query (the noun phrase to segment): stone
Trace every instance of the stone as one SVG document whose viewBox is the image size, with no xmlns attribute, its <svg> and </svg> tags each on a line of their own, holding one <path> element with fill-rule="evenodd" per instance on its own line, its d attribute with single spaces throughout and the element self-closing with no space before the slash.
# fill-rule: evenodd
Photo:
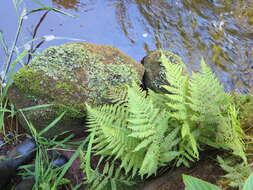
<svg viewBox="0 0 253 190">
<path fill-rule="evenodd" d="M 15 190 L 32 190 L 35 183 L 35 179 L 33 178 L 27 178 L 29 179 L 25 179 L 21 181 L 21 182 L 16 185 Z"/>
<path fill-rule="evenodd" d="M 85 104 L 95 105 L 99 105 L 110 102 L 108 95 L 112 93 L 115 88 L 126 84 L 130 84 L 134 81 L 137 82 L 142 80 L 144 69 L 142 65 L 112 46 L 102 45 L 97 45 L 86 43 L 69 43 L 58 46 L 49 47 L 45 51 L 38 55 L 26 66 L 20 69 L 13 77 L 13 83 L 9 90 L 8 95 L 10 101 L 14 104 L 17 109 L 38 105 L 47 104 L 53 104 L 53 106 L 33 110 L 24 112 L 25 118 L 19 113 L 18 118 L 24 127 L 28 128 L 27 120 L 31 122 L 37 131 L 41 131 L 43 129 L 62 113 L 65 112 L 64 116 L 54 127 L 49 129 L 44 135 L 46 137 L 52 137 L 67 131 L 70 131 L 78 135 L 84 132 Z"/>
<path fill-rule="evenodd" d="M 145 70 L 143 81 L 145 88 L 151 89 L 152 90 L 156 92 L 167 93 L 167 91 L 161 86 L 165 85 L 169 85 L 168 81 L 166 79 L 165 68 L 162 63 L 160 59 L 162 54 L 166 56 L 166 57 L 171 63 L 184 65 L 184 64 L 179 56 L 167 50 L 155 50 L 150 53 L 145 57 L 144 57 L 142 62 L 144 66 Z M 187 69 L 185 69 L 185 72 L 187 72 Z"/>
<path fill-rule="evenodd" d="M 35 156 L 35 150 L 36 146 L 37 146 L 33 140 L 28 139 L 19 144 L 11 150 L 7 157 L 2 160 L 0 160 L 0 189 L 4 188 L 10 181 L 13 176 L 17 174 L 17 169 L 22 165 L 27 163 L 32 160 Z"/>
</svg>

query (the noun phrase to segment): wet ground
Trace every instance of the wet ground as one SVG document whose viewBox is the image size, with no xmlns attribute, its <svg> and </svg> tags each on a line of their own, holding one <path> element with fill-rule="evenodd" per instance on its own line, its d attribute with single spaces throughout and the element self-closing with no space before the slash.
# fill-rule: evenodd
<svg viewBox="0 0 253 190">
<path fill-rule="evenodd" d="M 236 89 L 242 92 L 253 91 L 253 59 L 252 55 L 253 47 L 253 0 L 155 0 L 87 0 L 83 1 L 75 0 L 42 0 L 44 4 L 58 8 L 78 16 L 76 19 L 52 12 L 49 13 L 40 28 L 37 36 L 52 35 L 61 38 L 48 42 L 44 43 L 41 49 L 51 45 L 63 43 L 75 39 L 98 44 L 108 44 L 117 47 L 138 61 L 139 61 L 146 55 L 148 51 L 160 48 L 168 49 L 180 55 L 191 70 L 198 70 L 199 59 L 203 56 L 208 63 L 215 71 L 228 90 Z M 0 8 L 0 28 L 4 33 L 6 40 L 9 45 L 12 40 L 16 30 L 15 22 L 17 17 L 11 1 L 1 1 Z M 20 45 L 32 38 L 32 34 L 33 29 L 42 15 L 42 12 L 37 12 L 27 18 L 24 23 Z M 39 6 L 31 0 L 24 0 L 24 6 L 28 10 L 33 9 Z M 0 54 L 1 67 L 3 64 L 3 52 L 1 49 Z M 66 38 L 72 38 L 67 41 Z"/>
</svg>

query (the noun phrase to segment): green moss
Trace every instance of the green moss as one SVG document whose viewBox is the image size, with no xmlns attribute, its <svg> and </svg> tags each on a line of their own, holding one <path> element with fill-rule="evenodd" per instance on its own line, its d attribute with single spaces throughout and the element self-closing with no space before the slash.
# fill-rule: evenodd
<svg viewBox="0 0 253 190">
<path fill-rule="evenodd" d="M 69 98 L 75 91 L 73 84 L 69 82 L 63 81 L 52 82 L 49 78 L 45 77 L 44 76 L 42 80 L 42 74 L 38 71 L 34 71 L 25 67 L 19 70 L 13 77 L 14 85 L 24 92 L 27 97 L 34 103 L 51 103 L 56 104 L 55 111 L 54 115 L 58 115 L 64 111 L 66 111 L 69 117 L 81 117 L 85 115 L 83 109 L 84 103 L 81 103 L 76 100 L 70 100 Z M 47 111 L 47 109 L 43 109 L 43 113 Z M 52 108 L 48 111 L 52 113 Z M 39 114 L 42 115 L 48 115 L 46 114 Z M 37 110 L 37 112 L 36 113 L 40 110 Z"/>
<path fill-rule="evenodd" d="M 54 110 L 55 110 L 56 115 L 66 110 L 68 117 L 83 117 L 85 114 L 85 103 L 100 104 L 107 102 L 106 97 L 115 87 L 124 84 L 130 84 L 133 80 L 138 81 L 138 74 L 134 70 L 130 64 L 124 62 L 124 60 L 119 54 L 112 57 L 106 57 L 96 54 L 96 49 L 91 50 L 87 49 L 90 47 L 79 44 L 65 44 L 60 46 L 55 46 L 47 48 L 44 52 L 33 59 L 29 65 L 19 70 L 13 77 L 14 84 L 28 96 L 33 98 L 34 101 L 39 102 L 42 100 L 47 103 L 52 103 L 56 105 Z"/>
<path fill-rule="evenodd" d="M 81 46 L 76 44 L 63 44 L 65 45 L 57 46 L 53 46 L 48 48 L 41 54 L 35 57 L 29 65 L 30 68 L 35 71 L 39 71 L 44 73 L 48 76 L 54 78 L 52 79 L 58 80 L 58 77 L 64 76 L 68 76 L 70 80 L 74 77 L 73 72 L 76 69 L 80 68 L 85 64 L 87 59 L 88 59 L 87 51 Z"/>
<path fill-rule="evenodd" d="M 43 96 L 49 94 L 49 90 L 50 90 L 47 85 L 48 85 L 49 81 L 47 78 L 43 78 L 43 80 L 41 80 L 41 73 L 38 72 L 27 68 L 28 67 L 24 67 L 20 69 L 13 77 L 14 84 L 22 91 L 31 95 L 38 95 Z"/>
<path fill-rule="evenodd" d="M 94 64 L 87 68 L 87 69 L 89 73 L 89 82 L 88 84 L 89 92 L 88 94 L 91 102 L 95 104 L 100 104 L 104 102 L 104 98 L 111 92 L 113 88 L 122 84 L 129 84 L 133 81 L 138 81 L 138 77 L 137 73 L 133 71 L 131 67 L 121 64 L 104 64 L 99 62 Z"/>
</svg>

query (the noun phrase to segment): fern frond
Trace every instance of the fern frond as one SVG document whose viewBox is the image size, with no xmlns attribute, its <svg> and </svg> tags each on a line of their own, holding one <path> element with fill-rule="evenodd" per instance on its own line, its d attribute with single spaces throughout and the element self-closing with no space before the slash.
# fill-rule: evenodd
<svg viewBox="0 0 253 190">
<path fill-rule="evenodd" d="M 128 112 L 124 106 L 112 105 L 105 105 L 94 108 L 87 106 L 88 120 L 87 124 L 90 132 L 95 134 L 95 138 L 94 142 L 95 144 L 94 149 L 98 150 L 97 154 L 104 155 L 115 155 L 116 158 L 121 157 L 127 152 L 132 150 L 137 143 L 135 138 L 129 137 L 131 131 L 127 128 L 127 124 Z"/>
<path fill-rule="evenodd" d="M 201 61 L 201 68 L 200 72 L 192 74 L 192 78 L 189 85 L 190 94 L 189 98 L 190 102 L 189 104 L 194 113 L 192 117 L 192 120 L 203 123 L 208 124 L 219 123 L 219 120 L 223 111 L 227 109 L 229 101 L 229 97 L 224 91 L 222 86 L 212 71 L 205 63 L 203 59 Z"/>
<path fill-rule="evenodd" d="M 172 111 L 166 104 L 170 101 L 165 94 L 155 92 L 150 89 L 148 91 L 148 96 L 151 100 L 152 98 L 153 105 L 154 103 L 155 108 L 162 109 L 160 110 Z"/>
<path fill-rule="evenodd" d="M 217 138 L 217 142 L 231 150 L 233 150 L 233 154 L 240 157 L 247 164 L 247 160 L 245 152 L 245 145 L 243 140 L 245 137 L 245 135 L 243 131 L 240 126 L 240 123 L 238 119 L 238 115 L 237 111 L 233 105 L 230 105 L 228 109 L 227 117 L 222 118 L 218 126 Z"/>
<path fill-rule="evenodd" d="M 163 141 L 165 133 L 168 127 L 168 118 L 165 113 L 157 108 L 155 108 L 151 99 L 145 97 L 145 93 L 143 93 L 140 89 L 136 88 L 128 88 L 128 99 L 129 109 L 130 115 L 128 128 L 132 130 L 130 136 L 140 139 L 140 142 L 133 151 L 139 151 L 143 149 L 145 150 L 145 155 L 139 172 L 141 176 L 147 174 L 148 176 L 152 174 L 156 173 L 159 166 L 161 150 L 161 145 Z"/>
<path fill-rule="evenodd" d="M 102 157 L 95 169 L 91 168 L 89 163 L 87 162 L 91 160 L 86 158 L 82 157 L 81 156 L 82 166 L 81 166 L 85 171 L 85 173 L 89 173 L 90 177 L 85 179 L 84 183 L 88 185 L 88 189 L 91 190 L 126 190 L 131 186 L 135 185 L 135 182 L 129 177 L 125 176 L 121 168 L 117 167 L 115 162 L 104 161 Z M 103 163 L 103 166 L 100 165 Z"/>
<path fill-rule="evenodd" d="M 194 157 L 198 159 L 199 154 L 196 140 L 191 131 L 193 127 L 193 124 L 190 119 L 192 112 L 188 104 L 189 104 L 189 99 L 188 101 L 189 93 L 189 76 L 185 73 L 185 69 L 183 65 L 184 64 L 176 64 L 169 62 L 169 61 L 165 56 L 161 56 L 161 61 L 164 66 L 166 70 L 166 78 L 169 84 L 169 85 L 163 87 L 171 94 L 166 94 L 167 99 L 170 101 L 165 104 L 173 111 L 169 113 L 170 117 L 174 118 L 179 121 L 182 121 L 182 125 L 177 127 L 181 127 L 181 135 L 183 139 L 183 141 L 187 141 L 190 145 L 194 153 Z"/>
<path fill-rule="evenodd" d="M 226 184 L 227 182 L 229 186 L 238 188 L 241 190 L 243 186 L 245 181 L 250 175 L 253 171 L 251 167 L 247 164 L 245 162 L 239 163 L 238 162 L 235 158 L 230 156 L 229 158 L 224 159 L 218 156 L 217 159 L 220 166 L 227 174 L 223 176 L 226 180 Z"/>
</svg>

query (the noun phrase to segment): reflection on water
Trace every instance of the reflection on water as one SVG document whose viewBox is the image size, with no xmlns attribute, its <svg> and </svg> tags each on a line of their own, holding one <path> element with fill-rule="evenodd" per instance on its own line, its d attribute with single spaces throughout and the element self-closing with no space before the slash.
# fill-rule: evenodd
<svg viewBox="0 0 253 190">
<path fill-rule="evenodd" d="M 135 39 L 131 31 L 135 31 L 135 26 L 138 30 L 140 23 L 152 37 L 152 42 L 159 48 L 170 49 L 181 56 L 191 69 L 198 69 L 198 64 L 201 57 L 204 57 L 209 64 L 214 68 L 222 81 L 226 83 L 227 90 L 231 90 L 235 87 L 245 90 L 242 86 L 252 90 L 253 85 L 253 65 L 252 61 L 253 41 L 253 0 L 220 0 L 182 0 L 178 1 L 172 0 L 159 0 L 155 1 L 141 0 L 126 1 L 122 0 L 119 4 L 117 14 L 121 17 L 119 24 L 124 32 L 134 43 Z M 132 11 L 130 4 L 136 4 L 141 15 L 140 19 L 131 17 Z"/>
<path fill-rule="evenodd" d="M 162 48 L 170 50 L 181 56 L 189 68 L 193 70 L 198 70 L 201 57 L 204 57 L 206 61 L 215 71 L 228 90 L 238 89 L 244 92 L 253 88 L 253 0 L 87 0 L 83 1 L 79 0 L 45 0 L 42 2 L 50 6 L 53 4 L 66 11 L 77 15 L 79 19 L 74 19 L 58 14 L 52 12 L 49 14 L 40 28 L 38 36 L 48 35 L 63 36 L 74 38 L 82 39 L 92 43 L 113 45 L 139 61 L 151 50 Z M 15 31 L 15 27 L 11 28 L 11 24 L 16 22 L 11 20 L 1 20 L 0 27 L 7 34 L 7 38 Z M 36 15 L 29 18 L 26 22 L 26 26 L 30 31 L 39 19 Z M 10 1 L 3 1 L 0 7 L 0 16 L 2 18 L 10 12 L 5 8 Z M 29 9 L 36 8 L 35 4 L 28 0 L 25 0 L 26 4 Z M 66 41 L 58 41 L 44 44 L 43 48 L 50 45 L 62 43 Z M 26 34 L 24 40 L 29 39 L 29 34 Z"/>
<path fill-rule="evenodd" d="M 52 2 L 62 8 L 68 9 L 72 9 L 77 10 L 77 8 L 80 3 L 80 1 L 78 0 L 52 0 Z"/>
</svg>

